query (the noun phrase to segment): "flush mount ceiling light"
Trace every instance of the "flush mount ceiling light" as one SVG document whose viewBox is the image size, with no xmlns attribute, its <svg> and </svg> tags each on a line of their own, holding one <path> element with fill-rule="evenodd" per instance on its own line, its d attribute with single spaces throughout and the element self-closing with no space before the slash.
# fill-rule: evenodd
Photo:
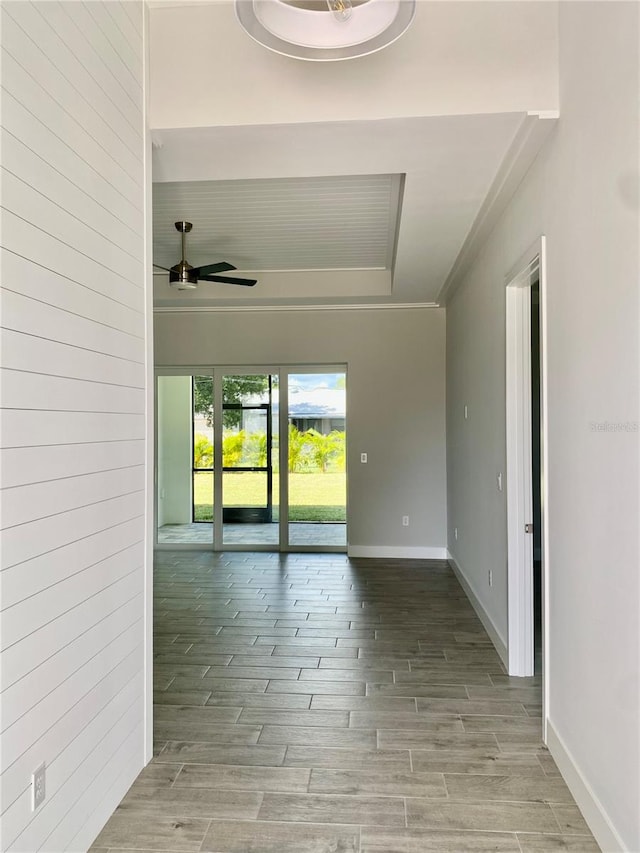
<svg viewBox="0 0 640 853">
<path fill-rule="evenodd" d="M 253 39 L 268 49 L 287 56 L 310 61 L 334 61 L 360 57 L 380 50 L 397 40 L 408 28 L 415 14 L 415 0 L 235 0 L 236 15 L 240 24 Z"/>
</svg>

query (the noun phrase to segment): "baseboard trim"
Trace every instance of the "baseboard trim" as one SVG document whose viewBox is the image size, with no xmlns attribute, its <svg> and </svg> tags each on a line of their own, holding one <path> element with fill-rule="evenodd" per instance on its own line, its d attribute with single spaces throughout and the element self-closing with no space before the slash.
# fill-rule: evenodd
<svg viewBox="0 0 640 853">
<path fill-rule="evenodd" d="M 609 818 L 606 811 L 587 781 L 583 776 L 572 755 L 551 721 L 547 718 L 547 746 L 588 825 L 603 853 L 617 853 L 628 850 L 616 831 Z"/>
<path fill-rule="evenodd" d="M 491 640 L 508 673 L 508 650 L 506 642 L 497 629 L 488 613 L 486 611 L 455 557 L 449 552 L 447 552 L 450 565 Z"/>
<path fill-rule="evenodd" d="M 399 559 L 429 559 L 448 560 L 448 552 L 446 548 L 442 547 L 418 547 L 386 546 L 363 546 L 349 545 L 347 553 L 351 557 L 376 558 Z"/>
</svg>

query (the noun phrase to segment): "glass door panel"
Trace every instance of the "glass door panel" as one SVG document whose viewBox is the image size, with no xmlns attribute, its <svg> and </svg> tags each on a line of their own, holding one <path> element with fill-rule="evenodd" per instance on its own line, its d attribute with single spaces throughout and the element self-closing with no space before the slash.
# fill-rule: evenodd
<svg viewBox="0 0 640 853">
<path fill-rule="evenodd" d="M 212 387 L 212 377 L 175 376 L 157 377 L 157 511 L 156 516 L 158 545 L 213 544 L 213 532 L 211 512 L 213 501 L 213 450 L 206 438 L 200 435 L 201 424 L 195 408 L 194 382 L 198 380 Z M 195 457 L 206 469 L 202 475 L 195 473 Z"/>
<path fill-rule="evenodd" d="M 274 431 L 273 406 L 274 386 L 277 386 L 277 377 L 267 374 L 227 374 L 222 377 L 222 484 L 223 506 L 223 545 L 277 545 L 279 541 L 277 516 L 274 520 L 274 454 L 277 459 L 277 430 Z"/>
<path fill-rule="evenodd" d="M 288 453 L 288 546 L 346 546 L 346 373 L 297 372 L 288 374 L 287 399 Z"/>
<path fill-rule="evenodd" d="M 212 543 L 214 532 L 214 433 L 213 376 L 193 376 L 192 381 L 193 413 L 193 481 L 192 523 L 199 536 L 199 541 Z"/>
</svg>

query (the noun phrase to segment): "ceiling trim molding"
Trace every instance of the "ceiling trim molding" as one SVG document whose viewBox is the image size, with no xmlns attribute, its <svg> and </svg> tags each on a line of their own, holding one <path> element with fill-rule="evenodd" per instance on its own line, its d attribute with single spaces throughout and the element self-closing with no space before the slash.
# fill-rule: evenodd
<svg viewBox="0 0 640 853">
<path fill-rule="evenodd" d="M 555 111 L 529 112 L 526 116 L 505 156 L 498 172 L 458 255 L 454 264 L 437 296 L 437 303 L 444 305 L 453 294 L 474 262 L 484 244 L 497 223 L 557 122 L 559 114 L 556 110 Z"/>
<path fill-rule="evenodd" d="M 378 310 L 419 310 L 439 308 L 443 306 L 432 301 L 431 303 L 390 303 L 356 304 L 287 305 L 277 306 L 273 305 L 219 306 L 179 306 L 175 307 L 161 306 L 154 308 L 154 314 L 176 314 L 246 312 L 276 312 L 327 311 Z"/>
</svg>

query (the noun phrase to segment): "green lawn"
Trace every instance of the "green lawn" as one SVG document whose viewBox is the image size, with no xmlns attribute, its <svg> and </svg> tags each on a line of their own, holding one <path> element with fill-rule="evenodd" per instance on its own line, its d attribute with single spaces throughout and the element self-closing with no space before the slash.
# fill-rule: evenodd
<svg viewBox="0 0 640 853">
<path fill-rule="evenodd" d="M 289 473 L 289 520 L 294 521 L 319 522 L 346 522 L 346 477 L 345 472 Z M 225 473 L 223 480 L 224 506 L 264 506 L 266 502 L 266 474 L 253 472 Z M 195 521 L 211 521 L 213 512 L 213 473 L 199 472 L 194 475 Z M 274 473 L 273 490 L 273 505 L 274 521 L 278 516 L 278 475 Z"/>
</svg>

